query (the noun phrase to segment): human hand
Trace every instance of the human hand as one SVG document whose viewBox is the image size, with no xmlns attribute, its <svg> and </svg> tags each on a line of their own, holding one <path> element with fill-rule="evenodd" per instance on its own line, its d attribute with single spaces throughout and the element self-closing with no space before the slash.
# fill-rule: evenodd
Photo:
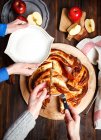
<svg viewBox="0 0 101 140">
<path fill-rule="evenodd" d="M 12 33 L 17 30 L 19 29 L 26 28 L 28 25 L 29 24 L 24 21 L 17 19 L 12 22 L 8 24 L 7 25 L 6 34 L 8 34 Z"/>
<path fill-rule="evenodd" d="M 37 119 L 39 115 L 40 110 L 42 106 L 43 101 L 50 96 L 48 95 L 47 94 L 46 83 L 41 83 L 43 84 L 40 84 L 34 88 L 34 89 L 30 96 L 28 105 L 28 109 L 31 114 L 32 114 L 35 119 Z"/>
<path fill-rule="evenodd" d="M 80 140 L 79 130 L 80 128 L 80 117 L 77 113 L 75 109 L 73 107 L 69 107 L 71 112 L 71 115 L 70 112 L 67 110 L 65 110 L 65 119 L 67 131 L 67 137 L 71 140 Z"/>
<path fill-rule="evenodd" d="M 14 74 L 19 74 L 27 76 L 33 75 L 32 74 L 36 69 L 39 65 L 40 64 L 36 64 L 22 63 L 16 63 L 12 65 L 11 64 L 8 68 L 7 66 L 7 71 L 9 75 Z"/>
</svg>

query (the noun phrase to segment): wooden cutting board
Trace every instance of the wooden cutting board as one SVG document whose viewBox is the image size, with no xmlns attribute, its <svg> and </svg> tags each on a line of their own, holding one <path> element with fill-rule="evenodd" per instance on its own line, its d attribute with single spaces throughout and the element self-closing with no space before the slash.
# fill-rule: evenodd
<svg viewBox="0 0 101 140">
<path fill-rule="evenodd" d="M 96 87 L 96 78 L 94 69 L 92 65 L 89 61 L 87 57 L 80 51 L 76 48 L 72 46 L 66 44 L 58 43 L 54 43 L 52 46 L 52 48 L 59 49 L 69 54 L 71 54 L 79 59 L 84 66 L 88 69 L 89 73 L 88 90 L 86 94 L 83 98 L 80 103 L 76 108 L 77 112 L 80 113 L 88 106 L 92 99 L 94 95 Z M 58 97 L 56 97 L 52 96 L 50 100 L 50 104 L 49 102 L 47 106 L 45 109 L 41 109 L 40 114 L 40 116 L 42 116 L 49 119 L 58 120 L 62 120 L 64 119 L 64 115 L 59 112 L 59 108 Z M 28 101 L 30 93 L 29 92 L 27 87 L 26 78 L 25 76 L 20 76 L 20 86 L 22 95 L 26 103 L 28 104 Z"/>
</svg>

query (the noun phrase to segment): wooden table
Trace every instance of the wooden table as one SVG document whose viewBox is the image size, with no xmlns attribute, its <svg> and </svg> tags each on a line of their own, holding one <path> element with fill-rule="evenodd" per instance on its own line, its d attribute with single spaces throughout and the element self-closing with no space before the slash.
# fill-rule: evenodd
<svg viewBox="0 0 101 140">
<path fill-rule="evenodd" d="M 58 28 L 60 19 L 61 11 L 63 7 L 71 7 L 76 5 L 81 7 L 81 8 L 87 12 L 87 17 L 94 18 L 94 19 L 96 23 L 96 31 L 88 36 L 91 37 L 91 38 L 98 35 L 101 35 L 101 1 L 99 0 L 49 0 L 45 0 L 43 1 L 47 4 L 50 14 L 50 19 L 49 24 L 47 30 L 48 33 L 55 38 L 55 42 L 64 43 L 66 43 L 74 46 L 78 43 L 76 41 L 72 41 L 70 42 L 65 39 L 65 37 L 64 33 L 59 32 Z M 17 118 L 19 115 L 27 109 L 27 107 L 21 95 L 21 93 L 19 85 L 19 77 L 17 76 L 12 76 L 9 81 L 1 83 L 0 86 L 0 139 L 1 139 L 8 128 Z M 66 134 L 66 130 L 64 121 L 56 121 L 50 120 L 40 117 L 39 117 L 36 124 L 35 128 L 31 131 L 26 139 L 27 140 L 67 140 Z M 93 112 L 94 106 L 93 106 L 87 116 L 84 116 L 84 114 L 87 110 L 87 109 L 83 112 L 80 114 L 81 118 L 81 122 L 80 131 L 81 140 L 100 140 L 101 138 L 101 131 L 95 130 L 93 126 Z M 13 62 L 3 53 L 3 52 L 6 46 L 8 38 L 8 36 L 4 37 L 6 38 L 0 38 L 0 67 L 5 66 L 7 66 Z M 1 0 L 0 3 L 0 14 L 4 3 L 8 0 Z"/>
</svg>

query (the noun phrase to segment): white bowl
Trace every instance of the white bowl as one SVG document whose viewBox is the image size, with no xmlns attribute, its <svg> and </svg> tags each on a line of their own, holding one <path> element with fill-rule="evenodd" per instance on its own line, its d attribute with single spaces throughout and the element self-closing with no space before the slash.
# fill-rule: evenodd
<svg viewBox="0 0 101 140">
<path fill-rule="evenodd" d="M 54 38 L 49 35 L 45 30 L 40 27 L 34 25 L 23 29 L 20 29 L 11 34 L 11 35 L 8 42 L 7 46 L 4 52 L 15 62 L 33 63 L 42 63 L 49 55 L 49 51 L 50 53 L 51 46 L 54 40 Z"/>
</svg>

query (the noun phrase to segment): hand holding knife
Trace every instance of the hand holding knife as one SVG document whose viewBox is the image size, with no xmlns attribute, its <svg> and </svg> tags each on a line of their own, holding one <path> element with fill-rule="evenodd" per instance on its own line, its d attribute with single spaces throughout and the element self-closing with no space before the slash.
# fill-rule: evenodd
<svg viewBox="0 0 101 140">
<path fill-rule="evenodd" d="M 65 94 L 62 94 L 58 96 L 61 98 L 61 99 L 64 105 L 64 106 L 65 111 L 67 108 L 70 112 L 69 106 L 66 100 Z"/>
<path fill-rule="evenodd" d="M 64 109 L 68 109 L 70 111 L 69 107 L 66 100 L 65 94 L 61 93 L 63 94 L 56 94 L 57 97 L 58 95 L 61 99 L 64 105 Z M 50 91 L 51 93 L 51 88 L 53 84 L 52 82 L 53 70 L 54 70 L 53 61 L 52 62 L 52 67 L 50 71 Z"/>
</svg>

